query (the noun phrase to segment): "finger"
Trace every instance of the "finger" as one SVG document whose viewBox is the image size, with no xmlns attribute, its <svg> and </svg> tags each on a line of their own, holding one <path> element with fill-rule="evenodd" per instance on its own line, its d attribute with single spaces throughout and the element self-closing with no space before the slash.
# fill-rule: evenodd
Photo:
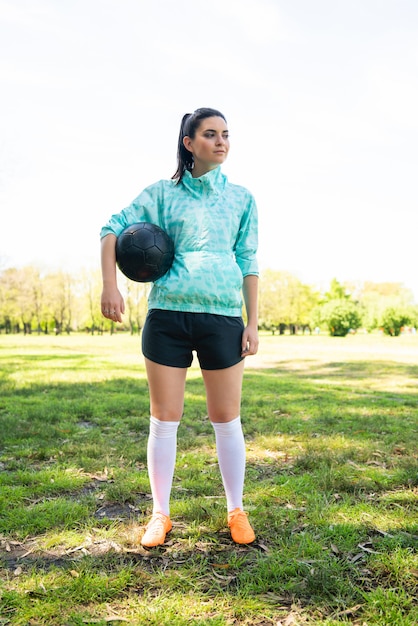
<svg viewBox="0 0 418 626">
<path fill-rule="evenodd" d="M 112 320 L 121 322 L 122 320 L 120 312 L 115 308 L 109 307 L 107 307 L 102 310 L 102 314 L 108 319 L 112 319 Z"/>
<path fill-rule="evenodd" d="M 242 352 L 242 356 L 244 356 L 253 355 L 257 353 L 258 349 L 258 342 L 254 341 L 255 342 L 249 341 L 248 341 L 246 346 L 243 350 Z"/>
<path fill-rule="evenodd" d="M 114 308 L 110 313 L 110 318 L 115 321 L 118 319 L 119 315 L 119 314 Z"/>
</svg>

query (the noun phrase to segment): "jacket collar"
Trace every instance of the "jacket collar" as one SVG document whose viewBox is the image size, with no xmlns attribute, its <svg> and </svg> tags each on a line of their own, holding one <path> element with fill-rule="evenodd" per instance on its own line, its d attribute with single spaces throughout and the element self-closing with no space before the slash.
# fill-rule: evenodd
<svg viewBox="0 0 418 626">
<path fill-rule="evenodd" d="M 220 166 L 197 178 L 193 178 L 192 174 L 186 170 L 183 175 L 181 183 L 190 191 L 193 193 L 199 192 L 200 194 L 203 189 L 209 191 L 219 194 L 223 192 L 227 183 L 227 177 L 222 172 Z"/>
</svg>

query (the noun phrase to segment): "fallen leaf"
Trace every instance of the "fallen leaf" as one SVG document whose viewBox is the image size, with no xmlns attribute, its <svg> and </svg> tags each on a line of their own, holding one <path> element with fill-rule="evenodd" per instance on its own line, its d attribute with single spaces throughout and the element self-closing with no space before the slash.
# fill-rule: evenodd
<svg viewBox="0 0 418 626">
<path fill-rule="evenodd" d="M 372 549 L 370 546 L 372 546 L 372 543 L 370 542 L 366 542 L 362 544 L 358 544 L 358 547 L 365 552 L 369 553 L 370 554 L 378 554 L 378 552 Z"/>
<path fill-rule="evenodd" d="M 358 611 L 363 605 L 361 604 L 359 604 L 354 606 L 338 612 L 336 616 L 351 615 Z"/>
<path fill-rule="evenodd" d="M 292 612 L 286 617 L 284 621 L 278 623 L 282 626 L 295 626 L 298 624 L 297 619 L 294 613 Z"/>
<path fill-rule="evenodd" d="M 235 579 L 236 579 L 236 576 L 234 575 L 228 575 L 226 576 L 219 574 L 215 571 L 213 571 L 213 575 L 218 579 L 226 582 L 230 582 Z"/>
<path fill-rule="evenodd" d="M 392 538 L 395 536 L 385 531 L 379 529 L 375 529 L 375 532 L 381 535 L 387 537 Z"/>
<path fill-rule="evenodd" d="M 291 599 L 290 601 L 289 597 L 278 595 L 273 592 L 267 592 L 261 596 L 266 602 L 277 604 L 278 606 L 282 606 L 287 608 L 291 603 Z"/>
<path fill-rule="evenodd" d="M 83 622 L 88 624 L 93 623 L 110 622 L 118 621 L 122 622 L 126 622 L 130 621 L 126 618 L 117 616 L 107 616 L 103 618 L 97 618 L 99 619 L 93 618 L 83 619 Z"/>
<path fill-rule="evenodd" d="M 366 468 L 360 466 L 353 461 L 349 460 L 347 460 L 347 464 L 351 466 L 360 471 L 365 471 Z"/>
<path fill-rule="evenodd" d="M 306 509 L 306 507 L 297 507 L 293 505 L 290 503 L 286 503 L 284 508 L 291 510 L 298 511 L 305 511 Z"/>
</svg>

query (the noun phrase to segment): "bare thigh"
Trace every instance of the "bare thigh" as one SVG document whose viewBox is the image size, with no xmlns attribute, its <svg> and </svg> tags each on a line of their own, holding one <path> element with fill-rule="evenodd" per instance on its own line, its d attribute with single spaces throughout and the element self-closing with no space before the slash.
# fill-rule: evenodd
<svg viewBox="0 0 418 626">
<path fill-rule="evenodd" d="M 145 358 L 145 362 L 148 380 L 150 397 L 150 412 L 153 417 L 162 421 L 180 421 L 183 413 L 184 405 L 184 396 L 187 368 L 179 368 L 162 365 Z"/>
<path fill-rule="evenodd" d="M 243 371 L 244 373 L 244 359 L 241 362 L 231 367 L 219 370 L 202 370 L 202 374 L 206 388 L 207 404 L 209 417 L 212 422 L 219 422 L 223 423 L 231 421 L 240 415 Z"/>
</svg>

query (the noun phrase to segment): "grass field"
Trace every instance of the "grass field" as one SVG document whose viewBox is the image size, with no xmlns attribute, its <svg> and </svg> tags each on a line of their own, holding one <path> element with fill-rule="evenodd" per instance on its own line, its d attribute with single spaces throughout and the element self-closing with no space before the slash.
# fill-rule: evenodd
<svg viewBox="0 0 418 626">
<path fill-rule="evenodd" d="M 322 336 L 262 336 L 260 354 L 248 359 L 244 386 L 242 416 L 248 451 L 245 505 L 257 535 L 256 543 L 249 547 L 232 544 L 226 527 L 225 500 L 216 460 L 213 431 L 206 416 L 204 389 L 196 366 L 189 373 L 184 417 L 180 429 L 172 505 L 173 530 L 164 546 L 147 552 L 137 540 L 152 508 L 145 460 L 149 417 L 147 387 L 138 338 L 126 335 L 50 337 L 1 335 L 0 344 L 0 625 L 70 626 L 120 624 L 227 626 L 241 625 L 280 626 L 353 624 L 357 626 L 415 626 L 418 622 L 418 506 L 418 336 L 353 335 L 342 339 Z"/>
</svg>

